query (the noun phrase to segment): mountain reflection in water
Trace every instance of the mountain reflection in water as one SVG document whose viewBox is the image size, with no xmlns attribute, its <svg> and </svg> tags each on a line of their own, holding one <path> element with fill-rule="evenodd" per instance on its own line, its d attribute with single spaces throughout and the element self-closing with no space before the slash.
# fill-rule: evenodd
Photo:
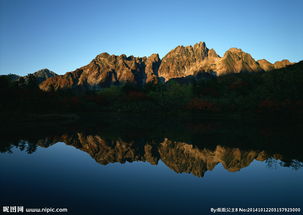
<svg viewBox="0 0 303 215">
<path fill-rule="evenodd" d="M 70 123 L 52 122 L 32 122 L 16 124 L 1 124 L 0 147 L 0 181 L 1 187 L 0 198 L 3 205 L 23 205 L 27 207 L 67 207 L 71 214 L 150 214 L 209 214 L 210 208 L 233 207 L 301 207 L 303 189 L 302 182 L 303 174 L 302 123 L 284 121 L 207 119 L 196 116 L 173 117 L 139 116 L 95 116 Z"/>
<path fill-rule="evenodd" d="M 242 150 L 239 148 L 226 147 L 218 145 L 213 149 L 205 148 L 201 148 L 182 142 L 173 141 L 166 138 L 159 142 L 155 141 L 146 142 L 146 143 L 127 142 L 122 140 L 123 139 L 111 140 L 105 139 L 98 135 L 86 135 L 82 133 L 78 133 L 73 135 L 64 135 L 57 137 L 49 138 L 45 140 L 40 140 L 37 145 L 44 147 L 48 147 L 58 142 L 62 142 L 75 147 L 87 153 L 99 163 L 104 165 L 117 162 L 121 163 L 137 161 L 148 162 L 153 165 L 157 165 L 159 160 L 161 160 L 171 169 L 178 173 L 190 173 L 196 176 L 203 177 L 206 172 L 214 169 L 217 164 L 221 163 L 225 169 L 231 172 L 237 171 L 250 165 L 253 160 L 264 161 L 273 159 L 282 161 L 284 157 L 280 154 L 270 154 L 265 151 L 255 150 Z M 291 164 L 296 169 L 301 163 L 292 161 Z"/>
<path fill-rule="evenodd" d="M 26 150 L 30 153 L 34 152 L 38 146 L 47 148 L 59 142 L 63 142 L 78 149 L 87 153 L 100 164 L 105 165 L 118 162 L 121 163 L 139 161 L 144 162 L 148 162 L 153 165 L 157 165 L 160 160 L 171 169 L 177 173 L 189 173 L 202 178 L 206 172 L 213 170 L 220 162 L 226 170 L 233 172 L 237 171 L 248 166 L 255 160 L 267 162 L 269 166 L 275 163 L 285 166 L 289 166 L 296 169 L 302 167 L 300 152 L 300 147 L 296 150 L 290 149 L 295 146 L 297 139 L 292 143 L 290 138 L 288 143 L 279 143 L 282 139 L 280 131 L 272 134 L 273 130 L 260 128 L 259 136 L 273 139 L 267 139 L 268 141 L 259 138 L 259 141 L 264 142 L 263 146 L 249 142 L 243 138 L 238 139 L 237 135 L 232 134 L 232 137 L 245 143 L 240 144 L 230 138 L 230 133 L 218 134 L 216 131 L 210 138 L 209 136 L 212 132 L 212 128 L 218 129 L 216 124 L 199 124 L 191 124 L 188 132 L 192 143 L 176 140 L 183 138 L 177 135 L 173 138 L 161 137 L 158 132 L 157 136 L 141 133 L 139 128 L 137 133 L 132 131 L 128 133 L 125 129 L 122 133 L 127 133 L 126 137 L 120 137 L 116 135 L 102 135 L 104 129 L 99 132 L 95 130 L 83 132 L 79 131 L 47 136 L 42 138 L 35 138 L 31 141 L 25 140 L 18 141 L 1 149 L 4 151 L 9 151 L 13 145 L 22 150 Z M 221 145 L 219 140 L 228 139 L 228 144 Z M 248 137 L 255 141 L 255 134 L 248 134 Z M 211 138 L 215 142 L 209 142 Z M 221 136 L 218 141 L 218 136 Z"/>
</svg>

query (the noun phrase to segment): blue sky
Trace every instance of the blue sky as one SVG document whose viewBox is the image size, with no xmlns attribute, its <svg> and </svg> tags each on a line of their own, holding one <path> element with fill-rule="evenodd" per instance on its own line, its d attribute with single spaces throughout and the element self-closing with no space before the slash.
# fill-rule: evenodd
<svg viewBox="0 0 303 215">
<path fill-rule="evenodd" d="M 226 50 L 232 47 L 237 47 L 251 54 L 256 59 L 266 58 L 272 62 L 286 58 L 296 62 L 303 59 L 303 0 L 257 0 L 253 1 L 233 0 L 194 1 L 190 0 L 178 1 L 163 0 L 143 1 L 122 1 L 108 0 L 104 1 L 48 0 L 0 0 L 0 74 L 14 73 L 23 75 L 34 72 L 43 68 L 48 68 L 57 73 L 62 74 L 87 64 L 99 53 L 106 52 L 119 55 L 123 53 L 136 56 L 145 56 L 155 53 L 159 53 L 161 57 L 178 45 L 192 45 L 203 40 L 209 48 L 214 48 L 221 57 Z"/>
</svg>

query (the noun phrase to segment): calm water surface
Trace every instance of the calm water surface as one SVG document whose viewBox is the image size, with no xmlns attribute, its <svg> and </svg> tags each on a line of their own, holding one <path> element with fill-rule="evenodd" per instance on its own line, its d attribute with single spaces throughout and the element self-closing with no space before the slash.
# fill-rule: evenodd
<svg viewBox="0 0 303 215">
<path fill-rule="evenodd" d="M 303 189 L 302 149 L 298 147 L 300 135 L 295 137 L 292 129 L 272 130 L 267 127 L 246 127 L 250 132 L 233 133 L 235 126 L 227 127 L 223 125 L 209 126 L 213 123 L 198 124 L 195 130 L 192 126 L 185 133 L 190 135 L 184 137 L 174 128 L 168 132 L 164 129 L 160 132 L 151 133 L 140 130 L 133 132 L 127 129 L 118 129 L 111 133 L 111 128 L 80 131 L 81 129 L 49 135 L 39 135 L 28 137 L 17 137 L 12 140 L 3 138 L 0 157 L 0 182 L 1 190 L 0 195 L 1 205 L 23 205 L 27 207 L 67 207 L 70 214 L 208 214 L 210 208 L 235 207 L 302 207 Z M 226 132 L 217 132 L 220 126 L 227 128 Z"/>
</svg>

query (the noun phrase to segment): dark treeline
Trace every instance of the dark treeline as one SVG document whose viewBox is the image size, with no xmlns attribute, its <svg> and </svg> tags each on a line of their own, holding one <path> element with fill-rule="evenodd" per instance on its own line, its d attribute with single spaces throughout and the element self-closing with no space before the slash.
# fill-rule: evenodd
<svg viewBox="0 0 303 215">
<path fill-rule="evenodd" d="M 291 66 L 281 69 L 268 72 L 244 73 L 223 75 L 218 77 L 214 77 L 202 78 L 198 80 L 194 79 L 190 81 L 178 80 L 171 80 L 165 83 L 154 84 L 150 84 L 140 87 L 129 84 L 114 86 L 97 91 L 83 91 L 83 92 L 68 90 L 53 92 L 44 92 L 40 90 L 34 77 L 30 77 L 26 82 L 21 79 L 18 81 L 11 81 L 8 76 L 1 76 L 0 81 L 0 94 L 1 98 L 0 109 L 3 112 L 36 113 L 105 112 L 195 112 L 215 113 L 236 112 L 271 113 L 291 113 L 302 114 L 303 106 L 303 61 Z"/>
</svg>

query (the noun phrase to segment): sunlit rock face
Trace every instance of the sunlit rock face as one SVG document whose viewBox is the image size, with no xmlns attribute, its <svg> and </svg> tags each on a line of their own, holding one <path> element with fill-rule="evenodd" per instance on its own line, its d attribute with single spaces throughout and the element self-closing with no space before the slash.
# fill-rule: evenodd
<svg viewBox="0 0 303 215">
<path fill-rule="evenodd" d="M 79 69 L 78 69 L 73 72 L 69 72 L 64 75 L 60 75 L 53 77 L 49 78 L 40 84 L 39 87 L 41 90 L 48 91 L 55 91 L 61 89 L 73 89 L 77 87 L 78 85 L 78 83 L 82 73 L 83 73 L 83 70 Z"/>
<path fill-rule="evenodd" d="M 249 72 L 259 72 L 263 70 L 258 63 L 254 60 L 250 54 L 244 52 L 240 49 L 232 48 L 225 52 L 224 56 L 220 57 L 213 49 L 209 50 L 203 42 L 190 46 L 185 46 L 187 47 L 179 46 L 171 51 L 163 58 L 159 71 L 159 75 L 167 80 L 174 78 L 187 77 L 185 76 L 194 75 L 194 76 L 202 72 L 214 72 L 218 75 L 228 74 L 232 73 Z"/>
<path fill-rule="evenodd" d="M 262 69 L 265 71 L 270 71 L 274 69 L 275 68 L 274 65 L 265 59 L 262 59 L 257 61 Z"/>
<path fill-rule="evenodd" d="M 202 72 L 212 71 L 215 69 L 215 65 L 219 57 L 213 49 L 209 50 L 204 42 L 200 42 L 192 46 L 179 46 L 169 52 L 162 60 L 159 70 L 159 76 L 163 77 L 166 81 L 173 78 L 177 78 L 184 77 L 197 74 L 197 73 Z"/>
<path fill-rule="evenodd" d="M 141 85 L 151 82 L 158 82 L 158 77 L 157 73 L 161 61 L 158 54 L 154 54 L 149 57 L 137 57 L 122 55 L 118 56 L 114 55 L 110 55 L 107 53 L 103 53 L 99 55 L 87 65 L 72 72 L 67 73 L 64 75 L 54 77 L 48 79 L 40 85 L 40 90 L 49 91 L 63 89 L 73 89 L 77 88 L 82 89 L 89 89 L 91 90 L 98 89 L 121 83 L 131 83 Z"/>
<path fill-rule="evenodd" d="M 281 61 L 277 61 L 273 64 L 275 69 L 280 69 L 290 65 L 295 64 L 286 59 L 285 59 Z"/>
<path fill-rule="evenodd" d="M 208 49 L 205 42 L 200 42 L 192 46 L 179 46 L 172 50 L 161 59 L 158 54 L 153 54 L 148 57 L 138 57 L 122 55 L 118 56 L 106 53 L 102 53 L 98 55 L 87 65 L 61 76 L 50 77 L 39 85 L 40 89 L 47 91 L 54 91 L 62 89 L 70 89 L 95 90 L 117 84 L 130 83 L 142 86 L 147 83 L 157 83 L 160 81 L 168 81 L 172 79 L 189 77 L 200 78 L 199 74 L 208 73 L 219 75 L 244 72 L 253 72 L 268 71 L 274 69 L 284 68 L 292 63 L 287 60 L 280 61 L 273 64 L 265 60 L 255 61 L 251 55 L 237 48 L 232 48 L 225 52 L 224 56 L 220 57 L 214 49 Z"/>
<path fill-rule="evenodd" d="M 293 63 L 288 60 L 277 61 L 273 64 L 268 61 L 264 59 L 261 60 L 258 60 L 258 62 L 261 68 L 265 71 L 271 71 L 271 70 L 284 68 L 290 65 L 295 64 Z"/>
<path fill-rule="evenodd" d="M 98 135 L 86 135 L 82 133 L 78 133 L 73 135 L 64 135 L 48 139 L 48 141 L 40 141 L 40 146 L 48 146 L 56 143 L 57 142 L 64 142 L 67 144 L 86 152 L 91 156 L 99 163 L 104 165 L 117 162 L 121 163 L 138 161 L 148 162 L 155 166 L 160 160 L 171 169 L 178 173 L 189 173 L 202 178 L 206 172 L 212 170 L 220 163 L 227 170 L 231 172 L 239 171 L 241 169 L 250 165 L 254 160 L 263 161 L 269 158 L 269 156 L 265 151 L 243 150 L 236 148 L 225 147 L 218 145 L 212 149 L 199 147 L 183 142 L 172 141 L 166 138 L 158 142 L 152 141 L 141 143 L 134 141 L 124 141 L 121 139 L 111 140 L 105 139 Z M 273 155 L 277 158 L 281 159 L 281 155 Z"/>
<path fill-rule="evenodd" d="M 217 75 L 229 74 L 231 73 L 250 72 L 258 72 L 263 71 L 259 64 L 254 60 L 250 54 L 244 52 L 240 49 L 234 48 L 232 48 L 225 52 L 224 56 L 219 60 L 216 67 L 216 71 Z"/>
</svg>

